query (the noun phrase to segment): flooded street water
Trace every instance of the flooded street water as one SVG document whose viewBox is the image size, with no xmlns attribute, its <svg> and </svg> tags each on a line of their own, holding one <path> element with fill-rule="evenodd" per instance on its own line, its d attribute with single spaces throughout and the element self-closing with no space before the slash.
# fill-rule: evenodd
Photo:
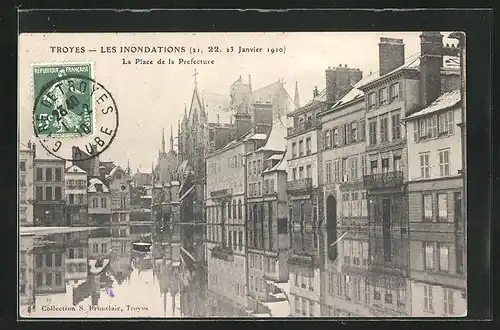
<svg viewBox="0 0 500 330">
<path fill-rule="evenodd" d="M 256 279 L 251 276 L 248 286 L 237 292 L 243 299 L 233 301 L 231 287 L 218 280 L 228 274 L 232 277 L 248 273 L 248 265 L 239 270 L 223 270 L 214 268 L 212 262 L 196 271 L 165 259 L 153 259 L 132 249 L 133 239 L 126 237 L 103 237 L 96 231 L 86 231 L 45 235 L 41 234 L 21 236 L 20 281 L 21 317 L 96 317 L 100 318 L 131 317 L 266 317 L 293 316 L 298 317 L 423 316 L 457 316 L 466 314 L 466 284 L 460 259 L 461 242 L 456 235 L 451 234 L 446 237 L 430 237 L 409 239 L 408 235 L 393 235 L 389 241 L 375 234 L 349 231 L 342 232 L 338 243 L 336 260 L 332 261 L 321 250 L 326 250 L 322 233 L 313 235 L 323 264 L 310 265 L 290 260 L 288 283 L 277 283 L 277 288 L 272 289 L 265 276 Z M 246 301 L 255 300 L 255 295 L 249 294 L 249 288 L 253 291 L 272 291 L 262 303 L 263 310 L 245 306 Z M 427 243 L 434 238 L 435 244 Z"/>
</svg>

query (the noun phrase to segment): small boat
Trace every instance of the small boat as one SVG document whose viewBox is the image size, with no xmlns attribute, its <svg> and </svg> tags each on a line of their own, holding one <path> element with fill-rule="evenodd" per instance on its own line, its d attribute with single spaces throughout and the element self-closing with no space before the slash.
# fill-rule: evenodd
<svg viewBox="0 0 500 330">
<path fill-rule="evenodd" d="M 109 259 L 90 259 L 88 260 L 89 272 L 93 275 L 97 275 L 101 274 L 104 269 L 109 263 Z"/>
</svg>

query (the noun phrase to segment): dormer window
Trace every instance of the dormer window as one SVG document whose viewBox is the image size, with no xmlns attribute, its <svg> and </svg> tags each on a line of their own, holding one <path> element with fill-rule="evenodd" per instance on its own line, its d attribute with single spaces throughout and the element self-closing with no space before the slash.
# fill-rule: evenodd
<svg viewBox="0 0 500 330">
<path fill-rule="evenodd" d="M 95 184 L 96 192 L 103 192 L 103 185 L 101 184 Z"/>
</svg>

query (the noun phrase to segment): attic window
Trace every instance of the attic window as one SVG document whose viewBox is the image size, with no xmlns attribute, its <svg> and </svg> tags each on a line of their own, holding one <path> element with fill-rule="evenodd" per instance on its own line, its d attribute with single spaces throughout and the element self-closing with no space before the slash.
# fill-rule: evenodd
<svg viewBox="0 0 500 330">
<path fill-rule="evenodd" d="M 121 174 L 119 173 L 116 174 L 116 179 L 120 180 L 121 178 Z"/>
<path fill-rule="evenodd" d="M 95 184 L 96 192 L 103 192 L 103 185 L 101 184 Z"/>
</svg>

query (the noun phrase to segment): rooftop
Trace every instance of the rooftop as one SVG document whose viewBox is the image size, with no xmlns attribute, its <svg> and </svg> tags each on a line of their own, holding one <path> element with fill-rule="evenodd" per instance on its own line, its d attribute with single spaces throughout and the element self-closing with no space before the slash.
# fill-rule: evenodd
<svg viewBox="0 0 500 330">
<path fill-rule="evenodd" d="M 96 185 L 98 184 L 102 184 L 103 191 L 101 192 L 109 192 L 109 188 L 98 178 L 96 178 L 94 177 L 89 180 L 88 192 L 91 193 L 95 193 L 97 192 Z"/>
<path fill-rule="evenodd" d="M 458 105 L 461 100 L 460 90 L 453 90 L 455 91 L 448 92 L 441 95 L 433 102 L 427 107 L 419 111 L 414 113 L 405 119 L 410 120 L 429 114 L 442 110 L 450 108 L 454 106 Z"/>
</svg>

